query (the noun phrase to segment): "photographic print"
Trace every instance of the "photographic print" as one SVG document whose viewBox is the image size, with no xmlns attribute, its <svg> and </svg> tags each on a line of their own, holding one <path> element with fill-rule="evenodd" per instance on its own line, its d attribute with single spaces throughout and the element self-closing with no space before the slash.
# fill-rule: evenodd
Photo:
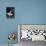
<svg viewBox="0 0 46 46">
<path fill-rule="evenodd" d="M 9 18 L 15 18 L 15 8 L 13 7 L 6 7 L 6 17 Z"/>
<path fill-rule="evenodd" d="M 19 24 L 18 27 L 18 40 L 20 44 L 20 46 L 29 46 L 33 45 L 34 46 L 34 42 L 37 46 L 38 43 L 39 45 L 43 44 L 45 42 L 46 44 L 46 25 L 42 25 L 41 23 L 41 25 L 37 24 L 33 25 L 35 24 Z M 41 43 L 41 44 L 40 44 L 40 43 Z"/>
</svg>

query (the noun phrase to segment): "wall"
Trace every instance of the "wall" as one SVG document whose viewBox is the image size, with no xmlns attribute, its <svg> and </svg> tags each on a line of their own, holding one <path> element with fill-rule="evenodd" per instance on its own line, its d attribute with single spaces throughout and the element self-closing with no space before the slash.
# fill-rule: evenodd
<svg viewBox="0 0 46 46">
<path fill-rule="evenodd" d="M 19 22 L 18 20 L 19 24 L 21 23 L 22 24 L 46 24 L 46 0 L 16 0 L 16 15 L 18 15 L 19 19 L 18 17 Z"/>
<path fill-rule="evenodd" d="M 14 0 L 1 0 L 0 3 L 0 44 L 7 44 L 9 42 L 8 39 L 8 34 L 11 32 L 16 32 L 17 35 L 17 18 L 16 20 L 17 16 L 16 15 L 15 19 L 7 19 L 6 16 L 6 7 L 9 6 L 16 7 L 16 1 Z M 17 43 L 17 38 L 15 42 Z"/>
<path fill-rule="evenodd" d="M 17 24 L 46 24 L 46 0 L 1 0 L 0 3 L 0 44 L 3 43 L 8 43 L 8 42 L 7 35 L 8 37 L 9 32 L 18 32 L 17 29 Z M 15 7 L 15 12 L 16 10 L 15 15 L 16 13 L 15 18 L 16 19 L 7 19 L 6 16 L 6 8 L 7 6 L 11 6 Z M 17 43 L 17 40 L 16 41 Z"/>
</svg>

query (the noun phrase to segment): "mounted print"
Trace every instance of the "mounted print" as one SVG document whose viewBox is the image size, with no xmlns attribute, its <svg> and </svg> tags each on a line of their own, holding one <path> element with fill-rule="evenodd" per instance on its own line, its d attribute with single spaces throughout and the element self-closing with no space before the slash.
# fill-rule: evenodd
<svg viewBox="0 0 46 46">
<path fill-rule="evenodd" d="M 46 41 L 46 25 L 31 25 L 31 24 L 20 24 L 20 25 L 18 25 L 18 33 L 21 33 L 18 36 L 20 40 L 19 40 L 20 42 L 21 40 L 31 40 L 31 41 Z M 19 36 L 20 36 L 20 37 Z"/>
<path fill-rule="evenodd" d="M 15 8 L 13 7 L 6 7 L 6 17 L 9 18 L 15 18 Z"/>
</svg>

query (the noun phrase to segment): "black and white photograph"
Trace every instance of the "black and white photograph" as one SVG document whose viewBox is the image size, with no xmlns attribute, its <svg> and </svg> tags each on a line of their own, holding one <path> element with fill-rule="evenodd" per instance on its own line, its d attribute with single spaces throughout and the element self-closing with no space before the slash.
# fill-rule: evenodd
<svg viewBox="0 0 46 46">
<path fill-rule="evenodd" d="M 15 18 L 15 8 L 13 7 L 6 7 L 6 17 L 9 18 Z"/>
<path fill-rule="evenodd" d="M 46 25 L 37 25 L 25 24 L 21 24 L 19 25 L 18 26 L 18 36 L 20 44 L 20 46 L 29 46 L 33 45 L 34 46 L 34 43 L 36 45 L 40 45 L 40 42 L 42 46 L 45 41 L 46 44 Z"/>
</svg>

